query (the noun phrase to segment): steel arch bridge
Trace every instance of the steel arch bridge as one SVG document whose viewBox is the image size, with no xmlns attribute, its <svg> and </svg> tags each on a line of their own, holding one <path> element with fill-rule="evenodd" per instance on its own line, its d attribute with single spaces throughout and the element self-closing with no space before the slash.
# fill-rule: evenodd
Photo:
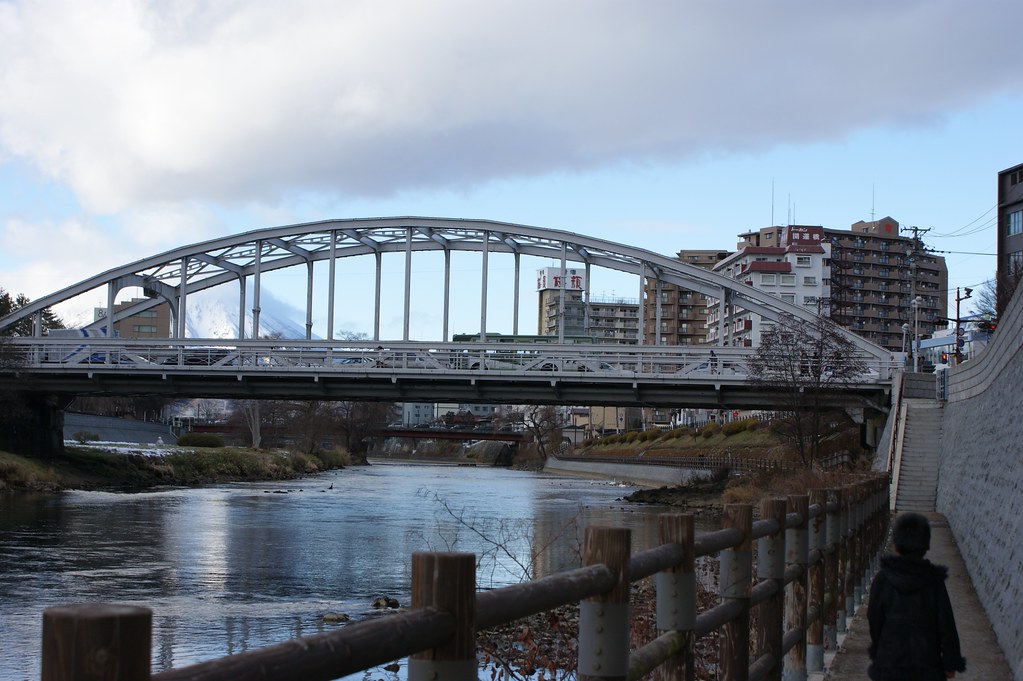
<svg viewBox="0 0 1023 681">
<path fill-rule="evenodd" d="M 423 400 L 457 396 L 494 401 L 520 395 L 544 402 L 612 403 L 616 400 L 670 406 L 685 385 L 735 383 L 738 394 L 745 377 L 740 368 L 749 348 L 713 347 L 732 373 L 709 366 L 710 347 L 674 346 L 556 345 L 520 350 L 512 360 L 486 352 L 488 287 L 492 260 L 510 257 L 513 263 L 512 333 L 519 333 L 521 259 L 525 256 L 559 261 L 562 268 L 583 267 L 590 282 L 593 267 L 636 275 L 640 300 L 644 289 L 658 291 L 665 282 L 713 298 L 721 309 L 718 338 L 729 339 L 726 321 L 738 307 L 780 324 L 819 322 L 817 314 L 735 280 L 644 249 L 565 231 L 484 220 L 414 217 L 391 217 L 323 221 L 255 230 L 185 246 L 112 269 L 36 300 L 0 321 L 0 333 L 25 319 L 34 319 L 32 336 L 14 339 L 25 351 L 39 389 L 70 390 L 73 375 L 83 374 L 95 392 L 160 392 L 153 383 L 174 378 L 178 389 L 206 395 L 343 396 L 384 399 Z M 267 342 L 260 337 L 260 298 L 264 274 L 291 268 L 306 271 L 305 339 Z M 334 338 L 334 314 L 340 298 L 335 277 L 347 258 L 368 257 L 375 262 L 373 339 L 364 346 Z M 457 252 L 476 254 L 479 264 L 480 302 L 479 344 L 450 344 L 451 256 Z M 443 293 L 430 296 L 441 305 L 442 337 L 433 342 L 409 338 L 414 255 L 433 252 L 444 256 Z M 224 285 L 237 287 L 239 314 L 235 340 L 185 338 L 189 297 Z M 106 289 L 106 314 L 88 327 L 90 338 L 70 348 L 42 335 L 41 312 L 81 294 Z M 383 256 L 404 259 L 402 339 L 380 338 Z M 171 339 L 136 341 L 108 337 L 113 323 L 167 303 L 172 314 Z M 892 353 L 836 326 L 838 332 L 847 338 L 873 373 L 859 383 L 874 390 L 891 379 Z M 314 274 L 317 263 L 326 263 L 326 338 L 313 340 Z M 482 375 L 494 385 L 546 384 L 557 389 L 531 392 L 512 388 L 481 391 Z M 338 379 L 348 388 L 326 389 L 332 378 L 372 372 L 374 378 L 357 389 L 355 379 Z M 146 293 L 143 299 L 117 304 L 122 290 L 138 286 Z M 319 384 L 313 389 L 285 388 L 286 379 Z M 466 390 L 430 388 L 446 382 L 470 385 Z M 646 321 L 642 302 L 638 321 L 641 338 Z M 639 397 L 641 384 L 661 387 Z M 246 308 L 251 297 L 251 328 L 246 329 Z M 653 321 L 660 328 L 660 305 Z"/>
</svg>

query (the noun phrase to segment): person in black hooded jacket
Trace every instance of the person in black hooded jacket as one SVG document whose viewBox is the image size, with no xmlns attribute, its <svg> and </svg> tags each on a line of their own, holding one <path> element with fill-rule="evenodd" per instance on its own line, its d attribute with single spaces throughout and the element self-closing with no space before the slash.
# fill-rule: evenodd
<svg viewBox="0 0 1023 681">
<path fill-rule="evenodd" d="M 893 541 L 897 553 L 884 556 L 881 561 L 881 569 L 871 585 L 868 606 L 868 619 L 871 639 L 869 677 L 875 681 L 942 681 L 966 670 L 966 660 L 961 655 L 959 639 L 952 609 L 945 583 L 948 572 L 946 567 L 934 564 L 923 558 L 930 546 L 930 527 L 927 518 L 917 513 L 903 513 L 896 519 L 893 530 Z"/>
</svg>

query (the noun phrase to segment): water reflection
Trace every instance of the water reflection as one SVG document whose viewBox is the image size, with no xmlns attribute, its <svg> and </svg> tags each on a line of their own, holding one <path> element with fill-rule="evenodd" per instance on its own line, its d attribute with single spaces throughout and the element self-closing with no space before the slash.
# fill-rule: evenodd
<svg viewBox="0 0 1023 681">
<path fill-rule="evenodd" d="M 355 621 L 379 615 L 370 605 L 373 598 L 384 593 L 408 605 L 410 554 L 422 550 L 471 551 L 480 558 L 479 585 L 486 587 L 518 582 L 525 571 L 538 577 L 578 565 L 585 526 L 593 524 L 631 527 L 634 551 L 655 545 L 657 507 L 633 506 L 619 500 L 632 489 L 599 482 L 488 468 L 383 465 L 351 469 L 290 483 L 241 484 L 198 489 L 170 489 L 140 494 L 73 492 L 58 496 L 7 496 L 0 500 L 0 681 L 39 678 L 40 615 L 45 607 L 63 603 L 107 601 L 145 605 L 154 609 L 153 670 L 159 671 L 341 627 L 323 621 L 325 612 L 345 612 Z"/>
</svg>

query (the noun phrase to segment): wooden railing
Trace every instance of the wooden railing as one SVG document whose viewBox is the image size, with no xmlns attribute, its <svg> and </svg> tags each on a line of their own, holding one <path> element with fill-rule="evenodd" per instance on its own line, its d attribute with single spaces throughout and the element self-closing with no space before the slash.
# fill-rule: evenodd
<svg viewBox="0 0 1023 681">
<path fill-rule="evenodd" d="M 879 474 L 845 487 L 811 490 L 809 494 L 764 500 L 756 523 L 751 505 L 726 504 L 722 530 L 696 535 L 692 516 L 670 514 L 659 517 L 660 546 L 631 556 L 629 529 L 590 526 L 585 532 L 584 567 L 514 586 L 476 593 L 474 555 L 462 553 L 417 553 L 412 556 L 412 610 L 385 618 L 348 625 L 337 631 L 294 640 L 150 676 L 152 611 L 143 607 L 95 604 L 51 607 L 43 613 L 42 680 L 51 681 L 91 678 L 118 681 L 153 679 L 157 681 L 330 680 L 409 656 L 408 681 L 435 679 L 460 681 L 477 678 L 476 632 L 569 604 L 579 603 L 578 679 L 639 679 L 658 668 L 663 679 L 693 679 L 695 641 L 719 629 L 720 678 L 732 681 L 755 681 L 805 677 L 807 672 L 822 671 L 826 646 L 832 650 L 872 575 L 888 528 L 888 476 Z M 635 650 L 629 650 L 629 583 L 656 575 L 658 637 Z M 719 554 L 719 605 L 697 613 L 695 559 Z M 750 613 L 757 607 L 757 631 L 751 632 Z M 749 655 L 754 635 L 756 656 Z M 752 555 L 756 540 L 756 574 Z"/>
</svg>

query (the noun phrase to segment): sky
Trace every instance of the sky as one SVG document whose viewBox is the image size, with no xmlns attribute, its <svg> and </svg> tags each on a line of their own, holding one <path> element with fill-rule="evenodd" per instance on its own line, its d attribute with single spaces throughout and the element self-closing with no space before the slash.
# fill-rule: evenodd
<svg viewBox="0 0 1023 681">
<path fill-rule="evenodd" d="M 0 287 L 36 299 L 110 268 L 195 242 L 249 230 L 325 219 L 409 215 L 484 219 L 563 229 L 672 255 L 681 249 L 735 248 L 738 233 L 775 224 L 807 224 L 844 229 L 857 221 L 888 217 L 923 230 L 923 242 L 947 259 L 953 310 L 956 287 L 977 287 L 994 274 L 996 173 L 1023 162 L 1023 69 L 1019 68 L 1018 26 L 1023 25 L 1023 4 L 1015 0 L 864 0 L 852 3 L 679 0 L 480 1 L 180 0 L 0 0 Z M 368 332 L 365 316 L 341 322 Z M 281 300 L 305 298 L 279 289 Z"/>
</svg>

